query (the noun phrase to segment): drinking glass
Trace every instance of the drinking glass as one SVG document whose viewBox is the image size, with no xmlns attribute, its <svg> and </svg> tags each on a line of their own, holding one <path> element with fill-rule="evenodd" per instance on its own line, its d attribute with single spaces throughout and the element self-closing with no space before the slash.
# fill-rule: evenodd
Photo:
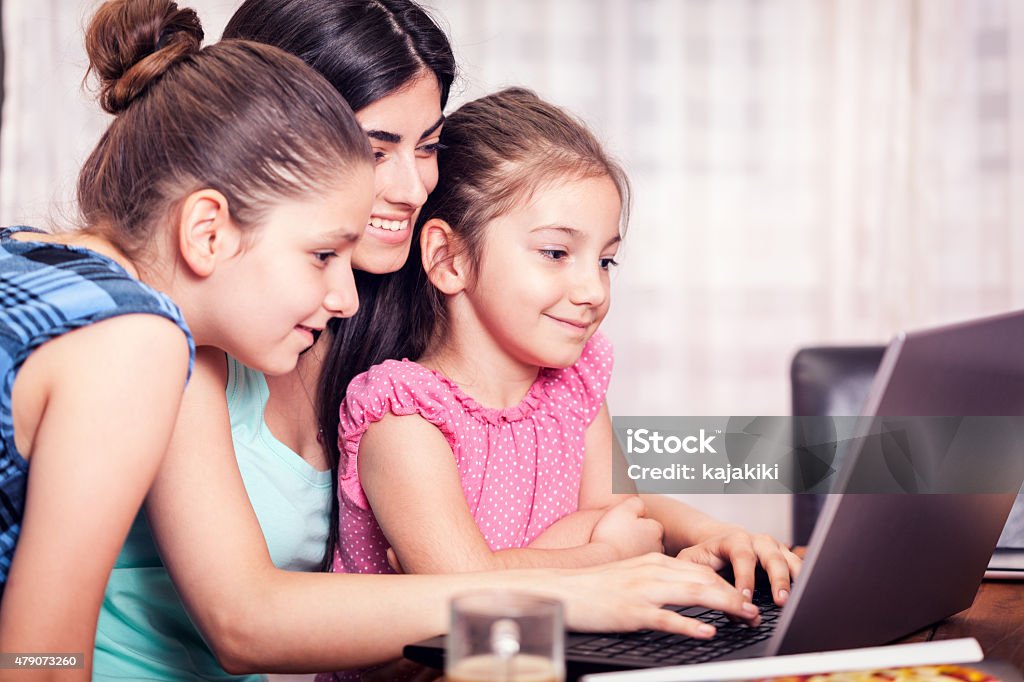
<svg viewBox="0 0 1024 682">
<path fill-rule="evenodd" d="M 450 631 L 447 640 L 445 676 L 448 682 L 564 682 L 564 619 L 562 604 L 555 600 L 525 593 L 488 591 L 464 594 L 454 598 L 451 603 Z"/>
</svg>

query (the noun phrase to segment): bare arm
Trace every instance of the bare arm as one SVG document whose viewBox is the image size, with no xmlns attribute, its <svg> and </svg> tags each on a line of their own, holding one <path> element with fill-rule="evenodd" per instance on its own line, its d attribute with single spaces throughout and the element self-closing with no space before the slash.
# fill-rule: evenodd
<svg viewBox="0 0 1024 682">
<path fill-rule="evenodd" d="M 411 573 L 448 573 L 509 568 L 582 566 L 606 562 L 621 558 L 613 545 L 596 542 L 558 549 L 527 548 L 491 551 L 466 504 L 451 448 L 439 430 L 418 415 L 402 416 L 389 415 L 370 426 L 361 439 L 358 460 L 360 480 L 375 517 L 395 551 L 404 570 Z"/>
<path fill-rule="evenodd" d="M 753 535 L 739 526 L 721 522 L 680 501 L 661 495 L 642 495 L 647 514 L 663 526 L 665 550 L 670 554 L 708 565 L 717 570 L 730 564 L 733 569 L 737 588 L 748 595 L 752 594 L 755 568 L 760 563 L 768 573 L 776 602 L 782 605 L 788 597 L 791 577 L 798 576 L 801 560 L 775 539 L 766 535 Z M 587 456 L 581 493 L 581 508 L 599 507 L 611 500 L 621 499 L 625 495 L 612 493 L 613 458 L 623 456 L 613 435 L 606 404 L 588 430 L 586 438 Z"/>
<path fill-rule="evenodd" d="M 585 458 L 580 491 L 580 509 L 594 509 L 607 508 L 632 496 L 636 493 L 612 493 L 613 469 L 613 448 L 615 444 L 609 412 L 606 401 L 585 433 Z"/>
<path fill-rule="evenodd" d="M 306 672 L 364 666 L 400 656 L 402 645 L 445 631 L 448 599 L 455 593 L 473 589 L 512 589 L 539 592 L 564 600 L 569 626 L 582 630 L 657 628 L 704 637 L 697 622 L 659 608 L 665 603 L 697 603 L 744 616 L 742 596 L 704 566 L 653 555 L 592 569 L 571 571 L 541 570 L 451 575 L 363 575 L 287 572 L 273 566 L 260 528 L 245 491 L 232 448 L 224 396 L 225 364 L 223 354 L 203 351 L 197 361 L 196 373 L 186 392 L 176 431 L 146 507 L 162 555 L 187 609 L 223 665 L 231 672 Z"/>
<path fill-rule="evenodd" d="M 546 530 L 530 545 L 535 548 L 554 548 L 575 546 L 589 542 L 595 527 L 609 509 L 635 495 L 629 494 L 616 494 L 612 492 L 612 461 L 614 442 L 609 411 L 605 402 L 587 430 L 585 436 L 585 456 L 580 489 L 579 511 L 564 517 Z M 652 546 L 625 550 L 628 555 L 638 554 L 644 551 L 659 551 L 658 547 Z M 628 528 L 619 530 L 628 532 Z"/>
<path fill-rule="evenodd" d="M 708 538 L 723 532 L 739 529 L 737 525 L 724 523 L 702 512 L 690 505 L 668 496 L 657 494 L 644 494 L 640 496 L 647 506 L 650 515 L 661 522 L 665 530 L 665 552 L 674 555 L 685 548 L 698 544 Z"/>
<path fill-rule="evenodd" d="M 769 576 L 775 601 L 782 606 L 788 598 L 792 579 L 798 576 L 802 560 L 776 539 L 768 535 L 750 533 L 738 525 L 720 522 L 684 503 L 666 496 L 653 494 L 643 496 L 651 515 L 659 520 L 665 528 L 667 550 L 682 558 L 707 565 L 717 570 L 729 565 L 733 568 L 736 588 L 747 594 L 752 594 L 755 580 L 755 569 L 759 563 Z"/>
<path fill-rule="evenodd" d="M 617 545 L 624 556 L 635 556 L 648 552 L 662 552 L 663 530 L 658 520 L 649 517 L 645 506 L 634 493 L 614 493 L 612 489 L 613 473 L 614 440 L 608 406 L 604 402 L 585 434 L 585 457 L 581 481 L 579 506 L 581 510 L 601 509 L 607 513 L 596 523 L 592 538 Z"/>
<path fill-rule="evenodd" d="M 28 453 L 30 472 L 22 528 L 0 611 L 0 652 L 59 652 L 83 655 L 88 664 L 81 670 L 17 672 L 18 679 L 89 679 L 97 618 L 107 580 L 131 524 L 154 477 L 172 430 L 186 376 L 188 353 L 185 337 L 172 322 L 153 315 L 124 315 L 71 332 L 43 345 L 29 357 L 17 377 L 14 395 L 18 402 L 41 404 L 42 412 L 15 420 L 18 425 L 31 425 L 28 433 L 18 433 L 19 450 Z"/>
<path fill-rule="evenodd" d="M 274 567 L 239 472 L 232 447 L 225 395 L 226 366 L 223 352 L 201 349 L 168 452 L 147 502 L 147 512 L 160 552 L 188 611 L 226 669 L 233 672 L 304 671 L 360 666 L 399 655 L 401 645 L 443 630 L 446 599 L 453 589 L 425 576 L 390 581 L 386 577 L 287 572 Z M 380 618 L 381 611 L 407 609 L 403 618 Z"/>
<path fill-rule="evenodd" d="M 605 509 L 590 509 L 574 512 L 564 517 L 544 530 L 529 546 L 535 549 L 556 549 L 583 545 L 590 542 L 592 534 L 596 525 L 605 514 Z"/>
</svg>

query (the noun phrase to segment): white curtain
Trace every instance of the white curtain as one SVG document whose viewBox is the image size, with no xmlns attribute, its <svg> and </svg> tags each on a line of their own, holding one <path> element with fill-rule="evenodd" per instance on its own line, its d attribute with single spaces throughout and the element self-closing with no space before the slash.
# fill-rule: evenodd
<svg viewBox="0 0 1024 682">
<path fill-rule="evenodd" d="M 94 97 L 95 81 L 83 82 L 89 64 L 84 47 L 84 29 L 101 0 L 3 0 L 3 42 L 5 57 L 5 93 L 0 141 L 0 225 L 27 224 L 57 229 L 74 226 L 76 219 L 74 200 L 77 171 L 112 118 L 101 110 Z M 208 40 L 219 39 L 224 23 L 241 0 L 183 0 L 182 5 L 193 7 L 200 13 Z"/>
<path fill-rule="evenodd" d="M 1024 4 L 1007 0 L 525 0 L 516 3 L 436 0 L 436 7 L 449 23 L 466 75 L 462 100 L 508 84 L 526 84 L 583 115 L 625 163 L 633 180 L 636 200 L 621 273 L 613 284 L 613 310 L 605 327 L 618 348 L 611 404 L 615 414 L 767 414 L 788 412 L 788 361 L 799 346 L 818 343 L 884 343 L 898 330 L 1024 306 Z"/>
<path fill-rule="evenodd" d="M 613 415 L 789 413 L 788 362 L 801 345 L 884 343 L 899 330 L 1014 309 L 1024 305 L 1024 3 L 1002 0 L 521 0 L 517 3 L 436 0 L 450 26 L 466 75 L 460 101 L 508 84 L 526 84 L 584 116 L 628 167 L 635 189 L 635 206 L 621 273 L 613 284 L 613 308 L 605 327 L 617 347 L 617 362 L 610 397 Z M 703 497 L 690 501 L 723 516 L 785 535 L 787 509 L 779 498 Z M 1024 546 L 1024 509 L 1016 509 L 1004 537 Z"/>
<path fill-rule="evenodd" d="M 503 85 L 524 84 L 581 115 L 625 164 L 635 187 L 634 212 L 605 330 L 617 346 L 617 364 L 609 401 L 614 415 L 725 414 L 779 414 L 789 412 L 788 364 L 797 347 L 812 344 L 884 343 L 896 331 L 1024 306 L 1024 3 L 1007 0 L 458 0 L 434 0 L 430 3 L 452 35 L 463 72 L 452 106 Z M 4 3 L 8 90 L 3 122 L 0 218 L 5 223 L 74 214 L 69 202 L 76 169 L 106 120 L 78 88 L 85 67 L 80 30 L 93 4 L 62 0 L 8 0 Z M 211 38 L 217 37 L 235 1 L 183 0 L 199 10 Z"/>
</svg>

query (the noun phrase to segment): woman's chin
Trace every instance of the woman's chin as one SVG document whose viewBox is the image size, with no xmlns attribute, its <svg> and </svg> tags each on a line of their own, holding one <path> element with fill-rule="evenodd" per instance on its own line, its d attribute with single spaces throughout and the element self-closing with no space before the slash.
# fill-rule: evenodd
<svg viewBox="0 0 1024 682">
<path fill-rule="evenodd" d="M 396 244 L 385 244 L 367 232 L 361 239 L 353 255 L 352 265 L 354 269 L 373 274 L 387 274 L 399 270 L 405 263 L 408 257 L 411 243 L 408 237 L 403 242 Z"/>
</svg>

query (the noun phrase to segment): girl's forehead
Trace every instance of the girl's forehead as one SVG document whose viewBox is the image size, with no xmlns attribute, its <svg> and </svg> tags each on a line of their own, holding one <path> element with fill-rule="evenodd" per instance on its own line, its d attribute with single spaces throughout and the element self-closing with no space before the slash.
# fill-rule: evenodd
<svg viewBox="0 0 1024 682">
<path fill-rule="evenodd" d="M 569 178 L 556 182 L 543 184 L 521 198 L 506 214 L 495 219 L 495 226 L 503 226 L 509 229 L 534 234 L 549 234 L 560 233 L 567 238 L 611 241 L 618 237 L 621 206 L 618 188 L 608 175 L 585 178 Z"/>
</svg>

